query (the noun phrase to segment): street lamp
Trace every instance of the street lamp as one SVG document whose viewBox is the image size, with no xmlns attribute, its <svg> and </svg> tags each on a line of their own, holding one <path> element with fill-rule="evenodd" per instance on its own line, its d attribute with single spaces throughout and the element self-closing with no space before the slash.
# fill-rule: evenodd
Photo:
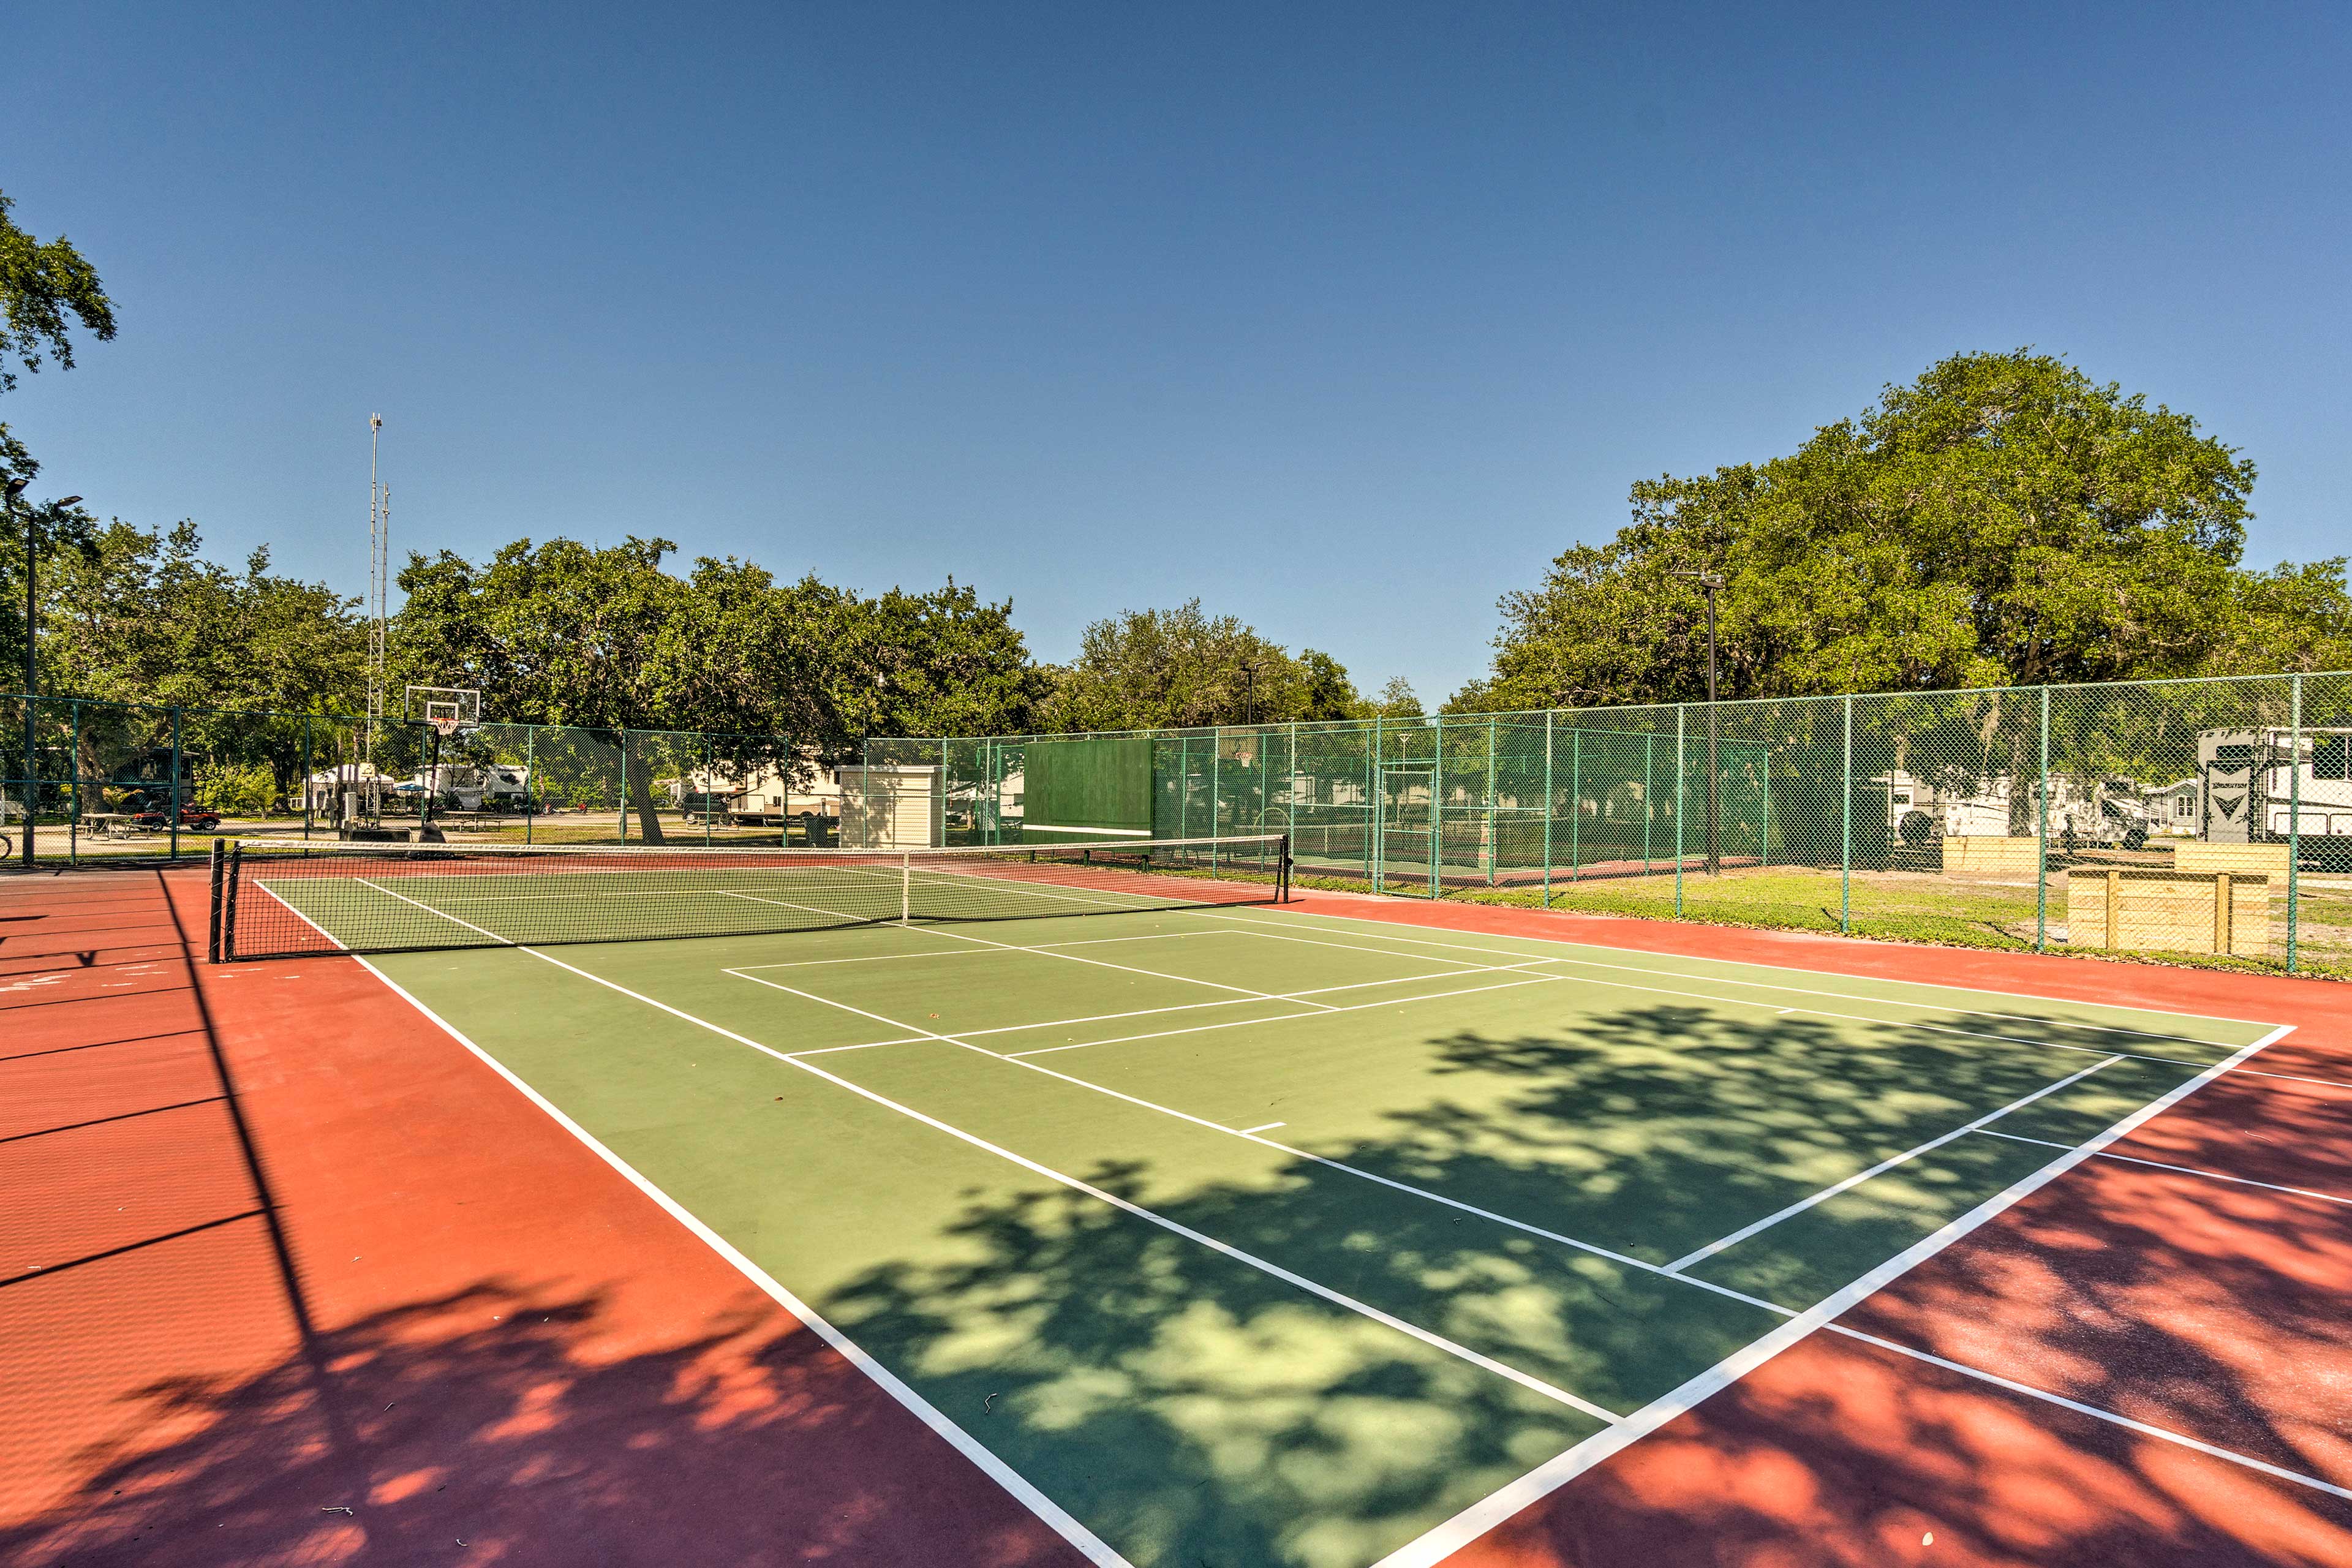
<svg viewBox="0 0 2352 1568">
<path fill-rule="evenodd" d="M 24 769 L 22 785 L 24 818 L 22 848 L 28 869 L 35 857 L 34 815 L 37 794 L 35 700 L 37 687 L 36 642 L 37 620 L 37 514 L 21 501 L 29 480 L 20 477 L 5 481 L 5 510 L 14 515 L 21 509 L 25 537 L 25 566 L 26 588 L 22 733 Z M 52 503 L 53 508 L 77 504 L 83 499 L 78 495 L 63 498 Z"/>
<path fill-rule="evenodd" d="M 1719 721 L 1717 701 L 1717 593 L 1727 585 L 1724 579 L 1699 570 L 1678 571 L 1673 574 L 1691 579 L 1706 593 L 1707 608 L 1708 668 L 1707 672 L 1708 734 L 1706 873 L 1711 877 L 1720 873 L 1718 783 L 1718 747 Z"/>
<path fill-rule="evenodd" d="M 1261 662 L 1254 658 L 1245 658 L 1239 661 L 1238 667 L 1244 681 L 1244 697 L 1243 721 L 1244 724 L 1254 724 L 1255 721 L 1255 681 Z"/>
</svg>

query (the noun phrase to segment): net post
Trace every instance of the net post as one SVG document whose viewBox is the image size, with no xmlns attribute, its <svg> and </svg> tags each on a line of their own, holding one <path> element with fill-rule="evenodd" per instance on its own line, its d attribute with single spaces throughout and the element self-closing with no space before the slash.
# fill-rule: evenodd
<svg viewBox="0 0 2352 1568">
<path fill-rule="evenodd" d="M 2048 891 L 2049 734 L 2050 688 L 2045 684 L 2039 689 L 2039 776 L 2037 789 L 2037 838 L 2036 931 L 2034 952 L 2046 952 Z"/>
<path fill-rule="evenodd" d="M 1842 838 L 1840 927 L 1842 934 L 1851 934 L 1852 809 L 1853 800 L 1853 696 L 1849 693 L 1843 698 L 1843 739 L 1840 779 Z"/>
<path fill-rule="evenodd" d="M 2290 811 L 2288 829 L 2286 970 L 2290 975 L 2298 972 L 2301 740 L 2303 700 L 2303 676 L 2299 673 L 2290 676 Z"/>
<path fill-rule="evenodd" d="M 1279 837 L 1277 877 L 1277 902 L 1286 903 L 1291 901 L 1290 885 L 1293 861 L 1291 835 L 1286 832 Z"/>
<path fill-rule="evenodd" d="M 212 843 L 209 858 L 209 896 L 206 963 L 215 964 L 221 962 L 221 919 L 223 911 L 223 880 L 226 858 L 226 844 L 224 839 L 215 837 Z"/>
<path fill-rule="evenodd" d="M 222 962 L 236 961 L 236 920 L 239 885 L 242 879 L 242 842 L 233 842 L 229 845 L 224 874 L 224 895 L 221 906 L 219 942 Z"/>
<path fill-rule="evenodd" d="M 911 853 L 901 851 L 901 905 L 900 924 L 911 924 Z"/>
</svg>

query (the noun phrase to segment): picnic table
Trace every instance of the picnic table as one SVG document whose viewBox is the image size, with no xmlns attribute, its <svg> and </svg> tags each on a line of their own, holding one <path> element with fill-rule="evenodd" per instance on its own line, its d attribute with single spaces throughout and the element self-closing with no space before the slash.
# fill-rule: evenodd
<svg viewBox="0 0 2352 1568">
<path fill-rule="evenodd" d="M 126 839 L 140 832 L 135 813 L 82 813 L 80 823 L 83 829 L 95 835 L 111 838 Z"/>
</svg>

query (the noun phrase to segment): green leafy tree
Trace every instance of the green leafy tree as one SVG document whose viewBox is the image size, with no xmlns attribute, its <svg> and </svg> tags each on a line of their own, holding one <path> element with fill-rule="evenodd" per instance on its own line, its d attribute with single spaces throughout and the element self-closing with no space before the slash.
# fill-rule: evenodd
<svg viewBox="0 0 2352 1568">
<path fill-rule="evenodd" d="M 411 556 L 398 581 L 407 598 L 398 618 L 397 658 L 407 681 L 482 689 L 487 717 L 499 721 L 581 727 L 608 748 L 625 748 L 628 799 L 648 843 L 663 841 L 653 795 L 654 777 L 704 763 L 798 765 L 782 739 L 823 743 L 842 733 L 814 669 L 831 622 L 806 594 L 779 593 L 768 572 L 740 561 L 702 558 L 684 579 L 661 569 L 670 541 L 633 537 L 602 549 L 563 539 L 509 543 L 480 567 L 452 552 Z M 700 742 L 672 742 L 655 733 L 681 728 L 729 736 L 707 755 Z"/>
<path fill-rule="evenodd" d="M 1313 648 L 1303 649 L 1297 658 L 1302 679 L 1301 710 L 1295 717 L 1303 721 L 1341 721 L 1360 717 L 1364 703 L 1344 667 L 1329 655 Z"/>
<path fill-rule="evenodd" d="M 2240 566 L 2255 468 L 2187 416 L 2090 379 L 2060 359 L 2022 351 L 1953 355 L 1855 418 L 1824 426 L 1790 457 L 1633 486 L 1633 521 L 1608 543 L 1563 551 L 1537 588 L 1505 595 L 1493 672 L 1450 705 L 1487 710 L 1695 700 L 1706 691 L 1705 601 L 1685 573 L 1705 570 L 1725 577 L 1718 632 L 1726 697 L 2099 681 L 2322 666 L 2346 657 L 2347 597 L 2341 560 L 2256 574 Z"/>
<path fill-rule="evenodd" d="M 362 701 L 363 635 L 355 601 L 325 586 L 274 574 L 267 550 L 256 550 L 237 572 L 205 559 L 195 524 L 184 521 L 166 532 L 139 529 L 117 520 L 100 528 L 81 520 L 75 548 L 53 548 L 44 555 L 40 685 L 49 697 L 93 699 L 110 703 L 184 707 L 181 743 L 194 756 L 267 766 L 278 795 L 292 795 L 307 747 L 301 713 L 351 708 Z M 168 718 L 154 712 L 115 712 L 85 709 L 76 770 L 84 778 L 103 778 L 112 771 L 109 759 L 163 743 Z M 44 714 L 61 725 L 63 710 L 52 700 Z"/>
<path fill-rule="evenodd" d="M 1011 621 L 1011 603 L 983 603 L 971 587 L 950 579 L 944 587 L 918 595 L 897 587 L 872 600 L 822 585 L 811 577 L 792 591 L 828 604 L 826 701 L 831 710 L 845 716 L 860 734 L 955 736 L 1017 733 L 1033 728 L 1051 682 L 1029 658 L 1024 637 Z"/>
<path fill-rule="evenodd" d="M 112 305 L 94 268 L 63 236 L 45 244 L 19 226 L 10 216 L 13 200 L 0 194 L 0 361 L 12 353 L 26 373 L 37 373 L 47 358 L 54 358 L 61 369 L 75 365 L 68 320 L 69 315 L 100 342 L 114 338 L 116 331 Z M 0 363 L 0 392 L 13 391 L 17 384 L 14 373 Z"/>
<path fill-rule="evenodd" d="M 1053 689 L 1045 705 L 1046 727 L 1058 731 L 1091 731 L 1230 724 L 1347 716 L 1358 704 L 1345 669 L 1327 655 L 1310 649 L 1295 658 L 1234 616 L 1209 616 L 1197 598 L 1172 609 L 1129 611 L 1088 626 L 1076 661 L 1053 673 Z"/>
</svg>

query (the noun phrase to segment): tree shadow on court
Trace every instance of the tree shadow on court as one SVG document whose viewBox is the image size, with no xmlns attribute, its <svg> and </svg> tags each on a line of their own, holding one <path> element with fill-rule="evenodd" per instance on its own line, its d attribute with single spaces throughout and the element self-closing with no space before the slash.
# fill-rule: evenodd
<svg viewBox="0 0 2352 1568">
<path fill-rule="evenodd" d="M 1071 1548 L 953 1456 L 854 1367 L 752 1294 L 700 1323 L 700 1332 L 627 1354 L 614 1349 L 641 1338 L 601 1294 L 491 1279 L 320 1331 L 320 1366 L 299 1352 L 245 1376 L 166 1379 L 141 1391 L 113 1448 L 84 1455 L 89 1479 L 75 1496 L 37 1519 L 0 1531 L 0 1561 L 14 1564 L 490 1563 L 617 1564 L 970 1562 L 1007 1567 L 1077 1563 Z"/>
<path fill-rule="evenodd" d="M 1362 1563 L 1494 1484 L 1576 1436 L 1573 1419 L 1457 1359 L 1429 1359 L 1352 1313 L 1074 1192 L 1043 1185 L 1013 1197 L 970 1196 L 954 1226 L 959 1261 L 875 1268 L 826 1303 L 827 1311 L 1022 1468 L 1154 1562 Z M 1819 1336 L 1540 1506 L 1510 1533 L 1528 1563 L 1875 1563 L 1911 1561 L 1931 1533 L 1943 1546 L 1922 1560 L 2054 1563 L 2329 1562 L 2352 1552 L 2352 1505 L 1841 1336 Z M 1382 1137 L 1316 1151 L 1354 1167 L 1576 1236 L 1707 1239 L 2064 1075 L 1979 1043 L 1648 1006 L 1577 1022 L 1575 1035 L 1433 1040 L 1439 1091 Z M 2132 1167 L 2109 1163 L 2069 1176 L 1975 1243 L 1926 1265 L 1853 1319 L 1870 1331 L 2343 1485 L 2352 1481 L 2340 1392 L 2352 1373 L 2352 1229 L 2340 1205 L 2283 1205 L 2187 1180 L 2159 1205 Z M 1139 1159 L 1070 1173 L 1181 1225 L 1622 1413 L 1655 1397 L 1784 1321 L 1774 1314 L 1304 1161 L 1259 1179 L 1198 1181 Z M 1799 1246 L 1759 1236 L 1757 1258 L 1719 1261 L 1806 1306 L 2056 1154 L 1974 1137 L 2005 1164 L 1955 1152 L 1864 1194 Z M 2112 1121 L 2147 1098 L 2089 1089 L 2058 1114 Z M 2318 1135 L 2281 1110 L 2281 1136 Z"/>
</svg>

